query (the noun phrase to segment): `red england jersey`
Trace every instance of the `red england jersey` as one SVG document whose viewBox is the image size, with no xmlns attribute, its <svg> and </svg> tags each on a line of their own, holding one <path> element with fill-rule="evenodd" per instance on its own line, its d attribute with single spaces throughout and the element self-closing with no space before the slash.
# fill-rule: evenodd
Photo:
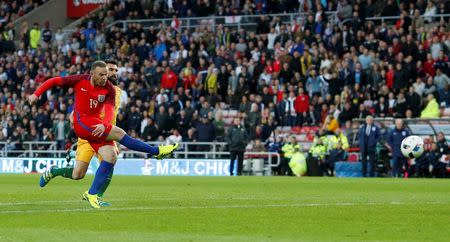
<svg viewBox="0 0 450 242">
<path fill-rule="evenodd" d="M 90 83 L 91 75 L 72 75 L 72 76 L 52 78 L 46 81 L 33 93 L 38 96 L 55 86 L 66 86 L 74 88 L 75 94 L 74 112 L 82 118 L 85 117 L 93 117 L 100 118 L 100 115 L 103 109 L 108 110 L 113 110 L 110 108 L 115 106 L 115 89 L 111 82 L 107 81 L 105 86 L 95 86 Z M 106 111 L 104 118 L 109 121 L 115 112 Z M 104 107 L 106 103 L 108 107 Z"/>
</svg>

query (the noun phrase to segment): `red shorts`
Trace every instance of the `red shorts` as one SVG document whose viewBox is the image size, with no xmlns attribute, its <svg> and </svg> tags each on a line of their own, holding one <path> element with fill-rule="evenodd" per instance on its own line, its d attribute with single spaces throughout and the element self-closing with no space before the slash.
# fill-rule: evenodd
<svg viewBox="0 0 450 242">
<path fill-rule="evenodd" d="M 110 132 L 112 128 L 111 124 L 104 123 L 103 121 L 98 118 L 94 117 L 80 117 L 78 113 L 74 112 L 74 128 L 76 135 L 80 138 L 87 140 L 94 150 L 97 152 L 99 148 L 103 146 L 108 145 L 115 146 L 114 141 L 105 141 Z M 93 136 L 92 133 L 96 124 L 103 124 L 105 127 L 105 131 L 102 136 Z"/>
</svg>

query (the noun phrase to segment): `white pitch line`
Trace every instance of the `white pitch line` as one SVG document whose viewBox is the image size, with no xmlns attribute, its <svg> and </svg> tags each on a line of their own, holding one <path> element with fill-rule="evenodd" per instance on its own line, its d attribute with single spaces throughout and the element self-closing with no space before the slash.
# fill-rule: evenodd
<svg viewBox="0 0 450 242">
<path fill-rule="evenodd" d="M 292 201 L 303 201 L 306 199 L 290 198 L 268 198 L 248 197 L 204 197 L 200 198 L 188 198 L 191 200 L 227 200 L 231 201 L 236 200 L 248 200 L 263 199 L 273 201 L 289 200 Z M 31 205 L 50 205 L 54 204 L 56 205 L 62 203 L 77 203 L 79 200 L 47 200 L 45 201 L 23 202 L 12 202 L 0 203 L 0 207 L 14 206 Z M 149 197 L 150 200 L 155 201 L 173 201 L 173 197 Z M 143 198 L 131 198 L 127 199 L 106 199 L 109 201 L 134 201 L 143 200 Z M 309 199 L 314 197 L 308 197 Z"/>
<path fill-rule="evenodd" d="M 0 214 L 20 214 L 43 213 L 54 213 L 77 212 L 117 211 L 151 210 L 161 210 L 194 209 L 222 209 L 245 208 L 273 208 L 296 207 L 320 207 L 343 206 L 368 206 L 391 205 L 416 205 L 421 204 L 421 205 L 444 204 L 450 204 L 450 203 L 438 202 L 410 203 L 398 202 L 392 201 L 394 202 L 380 203 L 373 202 L 365 203 L 352 203 L 348 202 L 338 203 L 313 203 L 291 204 L 265 204 L 257 205 L 259 204 L 249 205 L 223 205 L 201 206 L 173 206 L 151 207 L 146 206 L 114 208 L 114 207 L 96 210 L 88 208 L 58 209 L 51 209 L 29 210 L 6 210 L 0 211 Z"/>
<path fill-rule="evenodd" d="M 18 202 L 4 203 L 0 203 L 0 207 L 14 206 L 29 205 L 48 205 L 64 203 L 77 203 L 78 201 L 79 200 L 52 200 L 54 201 L 44 201 L 26 202 Z M 111 199 L 108 201 L 128 201 L 137 200 L 139 199 Z M 81 202 L 82 201 L 80 198 L 79 202 L 80 201 Z"/>
</svg>

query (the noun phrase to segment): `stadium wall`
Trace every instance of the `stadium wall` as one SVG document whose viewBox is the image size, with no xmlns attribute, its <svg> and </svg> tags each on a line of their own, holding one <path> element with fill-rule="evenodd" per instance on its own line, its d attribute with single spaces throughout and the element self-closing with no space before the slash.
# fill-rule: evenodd
<svg viewBox="0 0 450 242">
<path fill-rule="evenodd" d="M 31 27 L 33 23 L 37 22 L 41 28 L 43 27 L 45 22 L 49 21 L 51 29 L 54 31 L 59 27 L 63 28 L 64 27 L 74 21 L 74 20 L 67 17 L 67 1 L 63 0 L 50 0 L 44 4 L 26 15 L 20 18 L 13 22 L 16 34 L 16 38 L 20 37 L 19 32 L 20 34 L 21 27 L 24 22 L 28 23 L 29 27 Z"/>
</svg>

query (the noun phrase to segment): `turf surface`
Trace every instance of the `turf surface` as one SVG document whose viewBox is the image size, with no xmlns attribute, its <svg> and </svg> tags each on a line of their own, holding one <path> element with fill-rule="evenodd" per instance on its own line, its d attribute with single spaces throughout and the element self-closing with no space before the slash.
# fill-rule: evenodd
<svg viewBox="0 0 450 242">
<path fill-rule="evenodd" d="M 92 177 L 88 177 L 82 181 L 74 181 L 58 178 L 52 181 L 44 189 L 38 188 L 38 175 L 0 175 L 0 241 L 190 241 L 359 241 L 363 240 L 448 241 L 450 229 L 450 180 L 414 179 L 349 179 L 327 178 L 263 177 L 146 177 L 118 176 L 114 178 L 106 197 L 114 206 L 100 210 L 92 210 L 86 202 L 81 201 L 81 195 L 89 187 Z"/>
</svg>

